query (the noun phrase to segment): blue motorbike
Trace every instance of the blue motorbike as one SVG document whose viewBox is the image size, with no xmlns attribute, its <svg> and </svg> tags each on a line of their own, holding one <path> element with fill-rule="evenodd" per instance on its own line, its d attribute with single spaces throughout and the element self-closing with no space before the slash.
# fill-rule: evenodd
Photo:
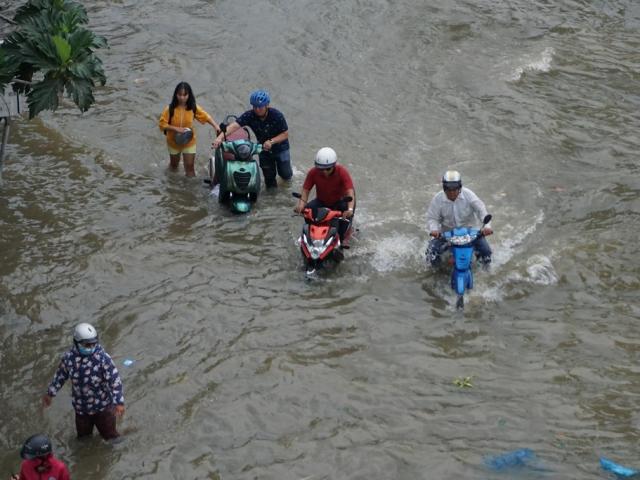
<svg viewBox="0 0 640 480">
<path fill-rule="evenodd" d="M 448 231 L 443 232 L 443 237 L 446 241 L 448 247 L 451 251 L 453 260 L 453 268 L 451 276 L 451 287 L 457 293 L 456 309 L 464 309 L 464 295 L 465 291 L 473 288 L 474 280 L 473 282 L 472 263 L 474 251 L 473 242 L 482 235 L 481 229 L 466 227 L 459 227 Z M 487 215 L 483 220 L 483 227 L 491 221 L 492 215 Z"/>
</svg>

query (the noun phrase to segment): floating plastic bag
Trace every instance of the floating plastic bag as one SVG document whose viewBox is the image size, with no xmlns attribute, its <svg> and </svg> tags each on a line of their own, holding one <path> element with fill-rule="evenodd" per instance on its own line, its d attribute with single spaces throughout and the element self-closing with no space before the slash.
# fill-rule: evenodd
<svg viewBox="0 0 640 480">
<path fill-rule="evenodd" d="M 485 458 L 485 465 L 493 469 L 498 471 L 510 468 L 515 468 L 520 467 L 531 466 L 536 462 L 537 458 L 534 452 L 527 448 L 507 452 L 499 455 L 490 456 Z"/>
<path fill-rule="evenodd" d="M 612 472 L 618 476 L 623 477 L 631 477 L 639 474 L 640 470 L 628 468 L 618 464 L 604 457 L 600 457 L 600 465 L 604 470 Z"/>
</svg>

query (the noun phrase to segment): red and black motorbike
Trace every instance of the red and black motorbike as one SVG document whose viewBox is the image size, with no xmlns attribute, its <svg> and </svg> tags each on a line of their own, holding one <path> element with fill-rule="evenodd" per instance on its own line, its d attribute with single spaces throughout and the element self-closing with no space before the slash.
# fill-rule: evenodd
<svg viewBox="0 0 640 480">
<path fill-rule="evenodd" d="M 302 255 L 305 262 L 307 275 L 313 275 L 318 269 L 322 267 L 325 261 L 331 259 L 338 262 L 344 258 L 343 249 L 349 248 L 346 244 L 352 235 L 353 223 L 343 217 L 344 212 L 323 207 L 312 208 L 308 207 L 303 210 L 302 215 L 305 220 L 301 234 L 296 243 L 299 244 Z M 348 226 L 341 241 L 339 233 L 340 227 L 340 222 L 347 222 Z M 293 191 L 292 195 L 298 199 L 302 196 L 298 193 Z M 345 202 L 351 201 L 352 197 L 344 197 Z"/>
</svg>

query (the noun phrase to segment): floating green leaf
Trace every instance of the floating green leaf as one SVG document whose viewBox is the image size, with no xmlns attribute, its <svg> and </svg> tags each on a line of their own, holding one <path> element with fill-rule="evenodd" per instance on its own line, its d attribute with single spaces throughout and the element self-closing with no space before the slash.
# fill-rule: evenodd
<svg viewBox="0 0 640 480">
<path fill-rule="evenodd" d="M 454 381 L 453 383 L 457 386 L 461 388 L 472 388 L 473 386 L 472 382 L 471 381 L 473 377 L 472 376 L 469 376 L 465 377 L 457 377 Z"/>
</svg>

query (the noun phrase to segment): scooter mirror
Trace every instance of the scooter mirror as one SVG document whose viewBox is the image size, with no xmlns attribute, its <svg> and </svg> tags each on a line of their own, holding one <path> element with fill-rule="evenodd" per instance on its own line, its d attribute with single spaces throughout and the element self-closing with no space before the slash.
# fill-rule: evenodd
<svg viewBox="0 0 640 480">
<path fill-rule="evenodd" d="M 485 216 L 483 220 L 483 225 L 484 225 L 488 224 L 491 220 L 493 215 L 489 214 Z"/>
</svg>

